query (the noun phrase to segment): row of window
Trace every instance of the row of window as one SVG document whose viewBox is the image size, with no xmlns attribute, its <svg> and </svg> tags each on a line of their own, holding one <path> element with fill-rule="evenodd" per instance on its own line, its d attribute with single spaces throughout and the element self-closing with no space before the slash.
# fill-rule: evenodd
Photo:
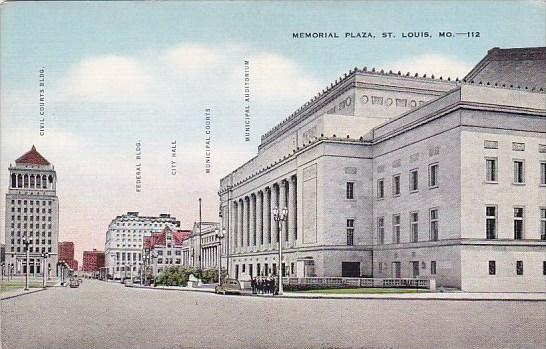
<svg viewBox="0 0 546 349">
<path fill-rule="evenodd" d="M 27 211 L 31 213 L 34 213 L 34 209 L 33 207 L 27 208 L 28 207 L 23 207 L 23 213 L 27 213 Z M 46 213 L 46 209 L 44 208 L 43 207 L 41 212 L 44 214 Z M 15 212 L 15 208 L 13 205 L 11 208 L 11 212 Z M 21 213 L 21 207 L 17 207 L 17 212 Z M 48 210 L 48 213 L 52 214 L 52 210 L 50 207 Z M 38 208 L 36 208 L 36 213 L 40 213 L 40 209 Z"/>
<path fill-rule="evenodd" d="M 34 252 L 44 252 L 51 252 L 53 248 L 49 247 L 43 247 L 42 246 L 41 251 L 39 247 L 36 247 Z M 11 252 L 15 252 L 19 253 L 21 252 L 25 252 L 24 249 L 19 246 L 18 246 L 15 248 L 12 244 L 11 248 Z M 31 247 L 29 247 L 29 252 L 33 252 L 33 248 Z"/>
<path fill-rule="evenodd" d="M 435 241 L 439 239 L 439 208 L 431 208 L 429 211 L 428 221 L 429 225 L 429 241 Z M 414 211 L 410 213 L 410 242 L 419 242 L 419 211 Z M 399 213 L 392 215 L 392 243 L 399 244 L 401 240 L 400 238 L 401 224 L 401 217 Z M 376 229 L 377 227 L 377 244 L 385 244 L 385 216 L 377 217 Z"/>
<path fill-rule="evenodd" d="M 40 220 L 40 216 L 26 216 L 26 215 L 22 217 L 24 221 L 31 220 L 29 221 L 34 221 L 34 218 L 36 218 L 36 222 Z M 16 220 L 20 221 L 21 220 L 21 216 L 19 214 L 16 218 L 13 214 L 11 217 L 12 221 Z M 47 216 L 47 221 L 52 221 L 52 217 L 51 216 Z M 41 216 L 42 221 L 44 221 L 46 220 L 46 216 Z"/>
<path fill-rule="evenodd" d="M 492 157 L 486 157 L 485 160 L 485 176 L 486 182 L 491 183 L 498 183 L 498 158 Z M 517 159 L 518 160 L 513 160 L 513 184 L 525 184 L 525 161 Z M 540 185 L 546 185 L 546 162 L 542 161 L 539 168 Z"/>
<path fill-rule="evenodd" d="M 46 206 L 46 204 L 50 206 L 52 205 L 52 201 L 50 200 L 41 200 L 43 201 L 38 200 L 34 201 L 35 200 L 17 200 L 12 199 L 11 202 L 12 205 L 15 205 L 16 201 L 18 205 L 27 205 L 27 201 L 30 205 L 32 205 L 36 204 L 36 206 L 39 206 L 41 201 L 42 206 Z"/>
<path fill-rule="evenodd" d="M 11 237 L 14 237 L 15 235 L 15 231 L 13 230 L 11 230 Z M 21 237 L 21 231 L 17 231 L 17 237 Z M 45 237 L 46 235 L 46 231 L 42 231 L 42 237 Z M 33 231 L 30 231 L 29 234 L 30 237 L 33 237 Z M 48 237 L 51 237 L 51 231 L 48 231 L 47 234 Z M 37 238 L 40 234 L 37 230 L 36 232 L 36 236 Z M 27 234 L 27 231 L 23 231 L 23 236 Z"/>
<path fill-rule="evenodd" d="M 491 260 L 489 261 L 488 262 L 488 267 L 489 275 L 496 275 L 497 273 L 497 267 L 496 262 L 495 260 Z M 516 275 L 524 275 L 524 266 L 523 261 L 519 260 L 517 261 L 516 262 Z M 546 275 L 546 261 L 543 261 L 543 275 Z"/>
<path fill-rule="evenodd" d="M 17 239 L 17 244 L 22 244 L 23 239 Z M 35 244 L 39 244 L 40 239 L 35 239 Z M 15 239 L 11 239 L 11 244 L 13 245 L 15 243 Z M 46 239 L 42 239 L 42 244 L 45 244 Z M 50 243 L 51 245 L 51 240 L 47 240 L 49 245 Z M 30 241 L 30 244 L 34 243 L 33 242 L 32 238 Z"/>
<path fill-rule="evenodd" d="M 37 223 L 36 222 L 35 227 L 33 223 L 30 223 L 27 227 L 27 223 L 23 223 L 23 228 L 27 228 L 28 227 L 32 229 L 34 228 L 39 229 L 40 227 L 41 226 Z M 17 228 L 21 228 L 21 223 L 18 223 L 16 224 Z M 46 225 L 44 222 L 42 225 L 42 229 L 46 229 Z M 53 224 L 47 224 L 48 229 L 51 229 L 52 225 Z M 11 228 L 15 228 L 15 223 L 11 223 Z"/>
<path fill-rule="evenodd" d="M 401 278 L 401 262 L 397 261 L 392 262 L 392 277 L 397 278 Z M 410 263 L 412 267 L 412 277 L 419 277 L 420 273 L 419 261 L 411 261 Z M 437 275 L 437 261 L 430 261 L 430 275 Z M 381 273 L 387 272 L 387 263 L 383 262 L 378 262 L 378 272 Z M 426 262 L 422 260 L 421 264 L 421 268 L 424 269 L 426 268 Z"/>
<path fill-rule="evenodd" d="M 433 163 L 428 166 L 428 188 L 431 189 L 439 187 L 439 163 Z M 413 169 L 409 171 L 409 192 L 414 193 L 418 191 L 420 186 L 419 179 L 419 169 Z M 396 174 L 392 176 L 392 182 L 391 186 L 392 192 L 392 196 L 396 197 L 401 195 L 401 174 Z M 383 199 L 385 196 L 385 178 L 381 178 L 377 180 L 376 195 L 378 199 Z"/>
<path fill-rule="evenodd" d="M 485 231 L 486 239 L 497 239 L 497 214 L 498 210 L 496 205 L 489 205 L 485 207 Z M 513 207 L 513 235 L 515 240 L 519 240 L 524 239 L 525 233 L 525 207 Z M 540 213 L 539 218 L 539 230 L 541 240 L 546 240 L 546 208 L 539 208 Z"/>
</svg>

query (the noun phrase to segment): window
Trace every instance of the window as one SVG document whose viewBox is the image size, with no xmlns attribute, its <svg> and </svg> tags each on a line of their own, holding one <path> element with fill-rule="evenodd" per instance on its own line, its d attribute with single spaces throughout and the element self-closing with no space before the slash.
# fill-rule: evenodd
<svg viewBox="0 0 546 349">
<path fill-rule="evenodd" d="M 377 220 L 377 238 L 378 244 L 384 244 L 384 217 L 378 217 Z"/>
<path fill-rule="evenodd" d="M 543 275 L 546 275 L 546 261 L 543 261 Z"/>
<path fill-rule="evenodd" d="M 346 185 L 346 198 L 349 199 L 354 199 L 354 183 L 352 182 L 347 182 Z"/>
<path fill-rule="evenodd" d="M 517 184 L 523 184 L 525 183 L 524 176 L 524 164 L 523 160 L 514 160 L 513 164 L 514 166 L 514 183 Z"/>
<path fill-rule="evenodd" d="M 496 182 L 498 181 L 497 176 L 497 159 L 495 158 L 486 158 L 486 182 Z"/>
<path fill-rule="evenodd" d="M 354 219 L 347 219 L 347 226 L 346 230 L 347 234 L 347 245 L 352 246 L 354 243 Z"/>
<path fill-rule="evenodd" d="M 431 272 L 430 270 L 431 275 L 436 275 L 436 261 L 431 261 L 430 264 Z"/>
<path fill-rule="evenodd" d="M 418 242 L 418 213 L 416 212 L 411 212 L 410 215 L 410 241 L 413 242 Z"/>
<path fill-rule="evenodd" d="M 523 275 L 523 261 L 516 261 L 516 274 L 519 275 Z"/>
<path fill-rule="evenodd" d="M 546 240 L 546 208 L 541 208 L 540 211 L 540 240 Z"/>
<path fill-rule="evenodd" d="M 416 169 L 410 171 L 409 182 L 409 188 L 410 192 L 414 192 L 418 190 L 418 170 Z"/>
<path fill-rule="evenodd" d="M 546 162 L 541 162 L 540 165 L 540 185 L 546 185 Z"/>
<path fill-rule="evenodd" d="M 430 209 L 430 240 L 434 241 L 438 240 L 438 229 L 439 231 L 438 224 L 438 218 L 439 220 L 438 213 L 438 209 Z"/>
<path fill-rule="evenodd" d="M 524 208 L 520 207 L 515 207 L 514 210 L 514 238 L 515 240 L 519 240 L 523 239 L 524 229 Z"/>
<path fill-rule="evenodd" d="M 496 262 L 494 261 L 489 261 L 488 265 L 489 271 L 489 275 L 496 275 Z"/>
<path fill-rule="evenodd" d="M 377 198 L 380 199 L 384 198 L 384 179 L 379 179 L 377 182 Z"/>
<path fill-rule="evenodd" d="M 400 243 L 400 215 L 398 214 L 392 216 L 392 220 L 393 228 L 392 233 L 393 231 L 393 243 L 397 244 Z"/>
<path fill-rule="evenodd" d="M 400 195 L 400 175 L 395 175 L 393 176 L 392 185 L 392 192 L 393 196 L 397 196 Z"/>
<path fill-rule="evenodd" d="M 486 239 L 496 239 L 496 206 L 486 206 Z"/>
<path fill-rule="evenodd" d="M 431 164 L 429 167 L 429 187 L 432 188 L 438 187 L 438 181 L 439 169 L 439 165 L 437 164 Z"/>
</svg>

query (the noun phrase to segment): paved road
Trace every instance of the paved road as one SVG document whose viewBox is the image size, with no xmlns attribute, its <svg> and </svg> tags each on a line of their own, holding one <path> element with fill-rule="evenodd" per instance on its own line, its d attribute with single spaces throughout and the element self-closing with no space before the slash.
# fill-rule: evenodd
<svg viewBox="0 0 546 349">
<path fill-rule="evenodd" d="M 300 348 L 546 348 L 546 302 L 516 302 L 498 301 L 476 302 L 454 301 L 388 300 L 282 299 L 230 296 L 185 292 L 125 288 L 117 284 L 86 280 L 79 289 L 55 288 L 46 291 L 1 301 L 1 340 L 5 349 L 60 348 Z"/>
</svg>

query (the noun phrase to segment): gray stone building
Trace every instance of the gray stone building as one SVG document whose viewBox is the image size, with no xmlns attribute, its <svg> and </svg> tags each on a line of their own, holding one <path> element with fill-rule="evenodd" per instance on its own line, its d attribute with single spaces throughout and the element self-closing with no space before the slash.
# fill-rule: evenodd
<svg viewBox="0 0 546 349">
<path fill-rule="evenodd" d="M 142 254 L 144 237 L 160 232 L 166 227 L 173 229 L 180 227 L 180 221 L 168 214 L 161 214 L 158 216 L 139 216 L 139 212 L 129 212 L 113 219 L 109 225 L 106 233 L 105 248 L 105 263 L 106 273 L 113 278 L 118 279 L 124 277 L 132 278 L 140 275 L 142 266 Z"/>
<path fill-rule="evenodd" d="M 225 243 L 230 275 L 236 277 L 244 271 L 252 275 L 273 273 L 278 263 L 277 254 L 279 239 L 283 245 L 282 275 L 299 276 L 344 276 L 415 277 L 436 279 L 438 286 L 456 287 L 468 291 L 545 291 L 546 256 L 546 48 L 494 49 L 461 81 L 437 76 L 423 76 L 355 68 L 337 80 L 262 137 L 257 155 L 222 179 L 219 188 L 221 224 L 229 233 Z M 271 213 L 273 207 L 287 207 L 289 217 L 280 224 L 281 236 Z"/>
<path fill-rule="evenodd" d="M 17 159 L 13 167 L 10 163 L 9 172 L 9 182 L 5 208 L 5 243 L 6 265 L 15 275 L 26 273 L 27 268 L 25 240 L 28 242 L 29 262 L 29 273 L 35 275 L 43 273 L 44 267 L 42 253 L 48 253 L 47 264 L 52 276 L 57 276 L 59 221 L 59 202 L 56 193 L 56 172 L 53 165 L 47 160 L 33 146 L 30 150 Z"/>
</svg>

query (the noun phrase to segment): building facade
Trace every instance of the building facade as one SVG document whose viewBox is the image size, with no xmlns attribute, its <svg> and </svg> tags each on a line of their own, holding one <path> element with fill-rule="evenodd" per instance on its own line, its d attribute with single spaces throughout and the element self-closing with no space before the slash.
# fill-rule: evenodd
<svg viewBox="0 0 546 349">
<path fill-rule="evenodd" d="M 195 222 L 193 226 L 191 235 L 188 239 L 184 241 L 183 248 L 183 261 L 184 265 L 193 266 L 197 268 L 205 269 L 218 268 L 219 250 L 219 241 L 218 237 L 219 227 L 219 222 Z"/>
<path fill-rule="evenodd" d="M 189 238 L 192 232 L 188 230 L 174 230 L 165 225 L 165 228 L 160 232 L 144 237 L 144 246 L 143 250 L 144 256 L 149 256 L 149 265 L 151 269 L 152 275 L 156 275 L 171 266 L 183 266 L 182 259 L 183 242 Z"/>
<path fill-rule="evenodd" d="M 279 239 L 283 246 L 282 274 L 293 276 L 357 276 L 434 278 L 439 286 L 454 287 L 469 291 L 544 291 L 546 268 L 546 150 L 546 48 L 504 49 L 495 48 L 466 76 L 465 81 L 355 68 L 332 84 L 263 136 L 256 156 L 221 180 L 219 189 L 221 225 L 229 234 L 225 244 L 231 276 L 273 274 L 276 270 Z M 289 214 L 284 221 L 276 223 L 271 212 L 274 207 L 287 208 Z"/>
<path fill-rule="evenodd" d="M 59 242 L 58 247 L 59 254 L 58 256 L 58 260 L 61 261 L 65 261 L 72 270 L 77 271 L 78 269 L 78 261 L 74 259 L 74 242 L 65 241 L 63 242 Z"/>
<path fill-rule="evenodd" d="M 97 251 L 95 248 L 91 251 L 83 251 L 83 261 L 82 270 L 85 272 L 98 272 L 100 269 L 105 267 L 105 251 Z"/>
<path fill-rule="evenodd" d="M 168 214 L 161 214 L 158 216 L 139 216 L 138 212 L 128 212 L 128 213 L 117 217 L 111 222 L 106 233 L 105 252 L 105 260 L 106 274 L 113 278 L 118 279 L 123 275 L 127 274 L 134 275 L 139 275 L 142 264 L 142 255 L 144 236 L 150 236 L 156 232 L 160 232 L 167 226 L 172 229 L 176 229 L 180 227 L 180 222 Z"/>
<path fill-rule="evenodd" d="M 9 172 L 9 184 L 6 196 L 5 229 L 6 253 L 6 264 L 16 275 L 26 273 L 26 247 L 30 253 L 29 265 L 29 272 L 34 275 L 43 273 L 43 259 L 42 254 L 48 253 L 47 263 L 53 277 L 57 275 L 59 222 L 59 203 L 56 193 L 56 172 L 53 166 L 33 146 L 30 150 L 17 159 L 13 167 L 10 163 Z"/>
</svg>

